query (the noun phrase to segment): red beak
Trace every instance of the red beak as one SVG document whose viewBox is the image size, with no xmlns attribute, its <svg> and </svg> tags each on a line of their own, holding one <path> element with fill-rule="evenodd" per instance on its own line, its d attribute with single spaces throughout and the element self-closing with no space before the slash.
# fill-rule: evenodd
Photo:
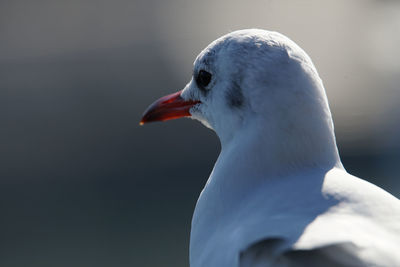
<svg viewBox="0 0 400 267">
<path fill-rule="evenodd" d="M 199 101 L 191 101 L 193 100 L 185 101 L 181 96 L 181 91 L 165 96 L 157 100 L 150 105 L 144 113 L 142 118 L 140 122 L 140 125 L 150 122 L 159 121 L 164 121 L 183 117 L 187 117 L 191 116 L 190 111 L 189 113 L 190 108 L 201 102 Z"/>
</svg>

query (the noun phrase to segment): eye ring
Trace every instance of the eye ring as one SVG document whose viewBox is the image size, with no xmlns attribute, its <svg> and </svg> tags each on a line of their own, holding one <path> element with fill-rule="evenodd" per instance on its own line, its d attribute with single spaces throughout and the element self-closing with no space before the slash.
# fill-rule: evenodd
<svg viewBox="0 0 400 267">
<path fill-rule="evenodd" d="M 200 70 L 197 75 L 196 78 L 196 82 L 199 88 L 203 90 L 205 90 L 207 86 L 208 86 L 211 81 L 212 77 L 212 74 L 204 70 Z"/>
</svg>

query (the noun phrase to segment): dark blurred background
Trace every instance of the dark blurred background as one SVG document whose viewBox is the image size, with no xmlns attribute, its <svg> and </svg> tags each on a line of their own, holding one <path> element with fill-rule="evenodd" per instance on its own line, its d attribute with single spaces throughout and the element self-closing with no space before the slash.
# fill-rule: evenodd
<svg viewBox="0 0 400 267">
<path fill-rule="evenodd" d="M 324 81 L 334 118 L 338 143 L 344 165 L 349 172 L 377 184 L 396 196 L 400 197 L 400 143 L 400 54 L 400 1 L 345 0 L 313 1 L 195 1 L 117 0 L 99 1 L 81 0 L 63 1 L 59 0 L 13 1 L 0 0 L 0 266 L 187 266 L 190 223 L 194 205 L 219 153 L 220 145 L 214 133 L 192 120 L 182 120 L 139 126 L 140 117 L 147 105 L 160 96 L 182 89 L 189 80 L 196 55 L 211 41 L 232 30 L 255 27 L 279 31 L 289 36 L 309 53 Z"/>
</svg>

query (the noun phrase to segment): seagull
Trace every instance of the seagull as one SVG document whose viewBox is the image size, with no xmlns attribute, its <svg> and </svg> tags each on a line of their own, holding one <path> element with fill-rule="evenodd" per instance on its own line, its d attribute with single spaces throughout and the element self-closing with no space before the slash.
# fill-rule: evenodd
<svg viewBox="0 0 400 267">
<path fill-rule="evenodd" d="M 340 160 L 334 133 L 334 126 L 323 83 L 309 56 L 294 42 L 280 33 L 258 29 L 247 29 L 232 32 L 214 41 L 199 54 L 194 63 L 192 80 L 181 91 L 163 97 L 151 104 L 142 117 L 140 124 L 186 117 L 198 120 L 216 132 L 221 142 L 221 151 L 210 176 L 198 199 L 192 219 L 190 242 L 190 267 L 333 266 L 400 266 L 400 201 L 389 193 L 370 183 L 346 172 Z"/>
</svg>

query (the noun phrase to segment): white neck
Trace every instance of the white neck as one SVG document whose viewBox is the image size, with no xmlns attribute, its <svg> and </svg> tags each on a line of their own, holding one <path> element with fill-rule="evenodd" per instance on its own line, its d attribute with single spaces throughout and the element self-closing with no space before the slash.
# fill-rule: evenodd
<svg viewBox="0 0 400 267">
<path fill-rule="evenodd" d="M 249 124 L 245 125 L 229 140 L 222 141 L 222 146 L 221 157 L 229 156 L 233 161 L 237 160 L 242 161 L 239 167 L 243 168 L 244 165 L 259 171 L 263 175 L 268 174 L 281 175 L 301 169 L 320 167 L 328 167 L 341 166 L 340 160 L 333 132 L 328 127 L 314 128 L 301 128 L 284 130 L 270 125 L 262 120 L 254 120 Z M 229 164 L 235 166 L 234 161 Z"/>
<path fill-rule="evenodd" d="M 208 242 L 215 242 L 213 231 L 221 231 L 229 226 L 235 226 L 235 215 L 243 208 L 242 203 L 253 203 L 245 200 L 254 197 L 262 197 L 262 205 L 270 197 L 282 196 L 282 200 L 294 193 L 291 184 L 302 190 L 308 190 L 310 184 L 321 185 L 326 172 L 335 167 L 342 168 L 336 145 L 331 117 L 328 106 L 321 102 L 326 108 L 321 114 L 321 107 L 314 106 L 320 112 L 313 112 L 312 108 L 307 116 L 299 116 L 296 112 L 286 114 L 285 118 L 273 116 L 276 112 L 265 113 L 261 116 L 254 115 L 251 119 L 243 120 L 232 134 L 222 135 L 218 133 L 222 146 L 222 150 L 211 175 L 197 203 L 192 223 L 191 242 L 191 259 L 204 258 L 197 253 L 208 253 L 207 246 Z M 275 207 L 270 216 L 275 212 L 279 214 L 284 208 Z M 254 225 L 261 222 L 256 221 L 262 217 L 256 217 L 253 221 Z M 309 186 L 302 187 L 303 182 L 299 179 L 308 179 L 303 183 Z M 252 208 L 245 205 L 244 209 Z"/>
<path fill-rule="evenodd" d="M 310 114 L 306 116 L 295 114 L 287 114 L 284 119 L 280 118 L 255 116 L 250 120 L 244 121 L 241 127 L 231 136 L 220 136 L 222 147 L 221 156 L 227 156 L 243 158 L 245 164 L 240 164 L 241 166 L 248 165 L 259 170 L 263 174 L 268 173 L 278 175 L 293 171 L 299 168 L 308 168 L 333 166 L 342 167 L 337 148 L 330 113 L 328 109 L 325 114 L 320 112 L 316 115 Z M 230 165 L 235 166 L 233 161 Z"/>
</svg>

